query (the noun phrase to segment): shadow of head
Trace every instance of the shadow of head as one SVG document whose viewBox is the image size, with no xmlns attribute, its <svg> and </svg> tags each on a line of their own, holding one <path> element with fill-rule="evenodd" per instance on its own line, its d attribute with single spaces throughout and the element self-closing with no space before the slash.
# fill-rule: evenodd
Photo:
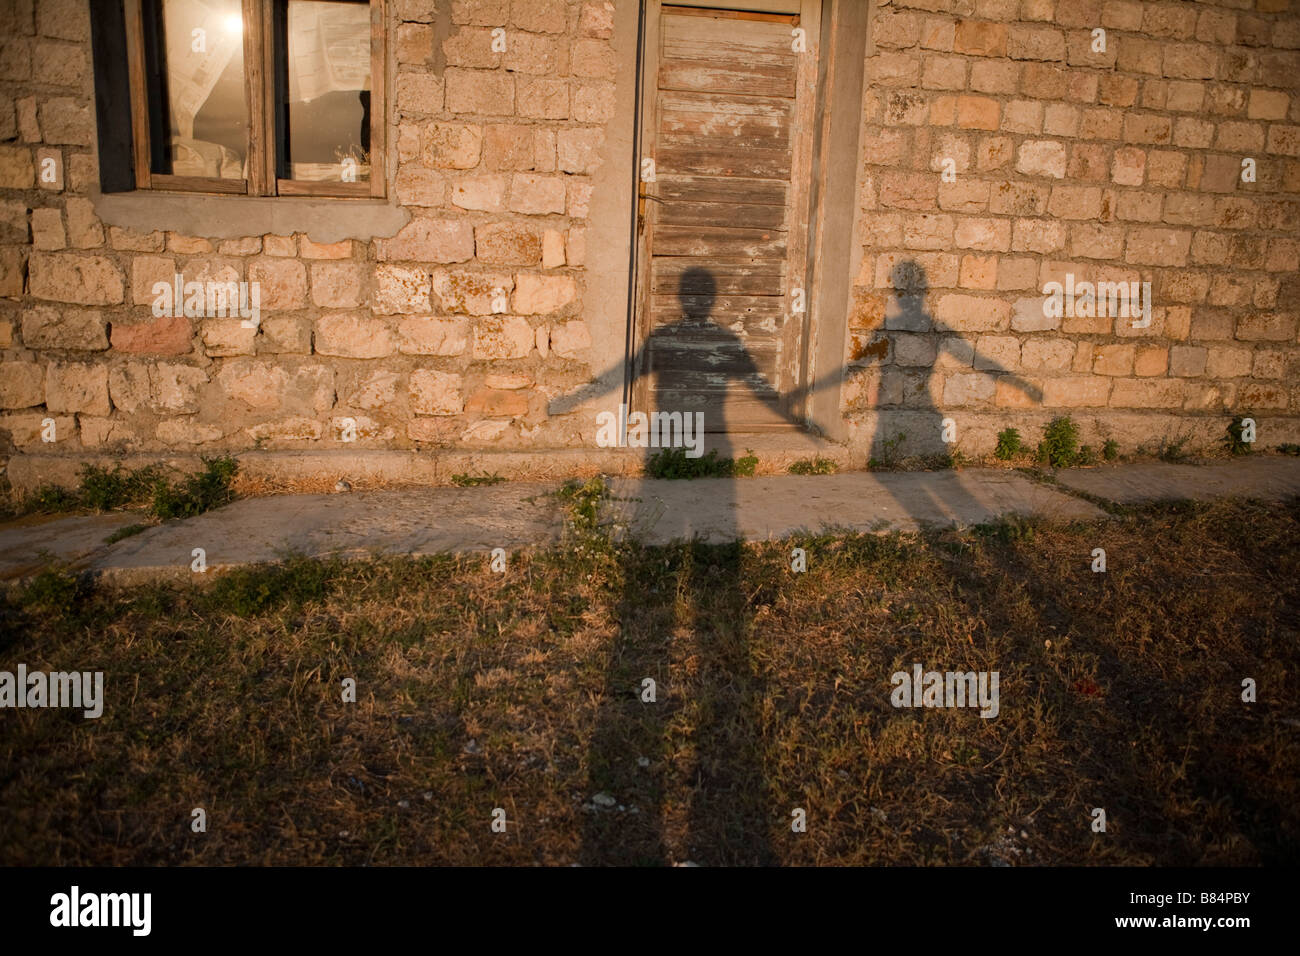
<svg viewBox="0 0 1300 956">
<path fill-rule="evenodd" d="M 714 275 L 706 268 L 695 266 L 683 272 L 679 280 L 678 298 L 682 313 L 682 321 L 688 323 L 703 323 L 707 321 L 713 309 L 716 298 L 717 284 Z"/>
<path fill-rule="evenodd" d="M 925 269 L 916 261 L 908 259 L 897 263 L 891 271 L 891 283 L 893 287 L 896 304 L 896 313 L 894 317 L 896 321 L 915 323 L 917 327 L 928 325 L 929 318 L 925 311 L 925 300 L 928 290 L 928 279 Z M 924 331 L 922 328 L 904 325 L 914 331 Z"/>
</svg>

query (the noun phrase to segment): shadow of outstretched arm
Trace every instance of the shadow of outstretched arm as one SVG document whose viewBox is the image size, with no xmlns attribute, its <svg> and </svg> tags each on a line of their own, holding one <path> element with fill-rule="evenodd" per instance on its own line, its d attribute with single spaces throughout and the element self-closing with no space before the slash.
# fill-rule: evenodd
<svg viewBox="0 0 1300 956">
<path fill-rule="evenodd" d="M 980 355 L 972 347 L 970 359 L 972 371 L 998 376 L 998 380 L 1006 382 L 1036 402 L 1041 402 L 1043 397 L 1041 388 L 1000 364 Z M 855 370 L 867 369 L 872 366 L 844 363 L 832 372 L 817 376 L 817 380 L 809 385 L 803 386 L 788 393 L 788 404 L 795 407 L 801 402 L 826 389 L 839 385 L 848 374 Z M 947 336 L 962 337 L 958 331 L 934 322 L 930 330 L 946 337 L 940 339 L 939 349 L 944 349 Z M 959 354 L 948 345 L 947 350 L 952 355 Z M 963 366 L 959 369 L 964 371 L 967 367 Z"/>
<path fill-rule="evenodd" d="M 553 399 L 547 407 L 551 415 L 567 414 L 624 387 L 625 364 L 621 361 L 604 370 L 589 383 L 568 394 Z M 818 376 L 816 381 L 787 393 L 786 400 L 775 407 L 789 423 L 802 427 L 807 424 L 807 416 L 794 416 L 787 410 L 829 388 L 838 387 L 846 376 L 853 371 L 871 367 L 845 362 L 835 370 Z M 997 376 L 1036 402 L 1041 402 L 1043 395 L 1041 388 L 1001 365 L 986 358 L 979 367 L 974 367 L 974 362 L 982 357 L 972 349 L 971 359 L 973 370 Z M 744 352 L 741 366 L 736 371 L 740 380 L 746 382 L 756 397 L 767 398 L 753 384 L 752 375 L 758 374 L 758 369 L 749 357 L 748 352 Z M 633 358 L 633 369 L 642 369 L 647 349 L 643 345 Z M 957 331 L 935 323 L 932 330 L 946 336 L 961 336 Z M 635 384 L 635 376 L 627 385 Z M 958 354 L 949 347 L 949 354 Z M 946 340 L 940 339 L 941 349 Z"/>
<path fill-rule="evenodd" d="M 631 385 L 636 380 L 626 381 L 626 366 L 623 360 L 604 370 L 590 382 L 567 394 L 556 397 L 548 405 L 548 414 L 553 415 L 569 414 L 587 404 Z M 645 348 L 641 347 L 633 358 L 632 369 L 640 369 L 645 356 Z"/>
<path fill-rule="evenodd" d="M 998 380 L 1007 382 L 1035 401 L 1041 402 L 1043 395 L 1042 390 L 1037 386 L 997 363 L 985 357 L 981 365 L 974 364 L 982 358 L 972 345 L 971 357 L 973 371 L 999 376 Z M 933 330 L 941 334 L 961 337 L 960 333 L 937 322 L 933 322 Z M 946 339 L 940 339 L 941 349 Z M 955 354 L 950 349 L 950 354 Z"/>
<path fill-rule="evenodd" d="M 769 403 L 774 411 L 792 425 L 803 428 L 812 424 L 805 404 L 811 397 L 832 387 L 838 388 L 852 369 L 865 367 L 845 362 L 835 370 L 816 375 L 815 381 L 786 393 L 774 402 L 772 394 L 765 394 L 757 387 L 763 377 L 742 339 L 727 328 L 707 321 L 716 295 L 716 282 L 706 268 L 696 268 L 683 275 L 679 292 L 683 321 L 652 330 L 650 341 L 638 349 L 630 366 L 622 362 L 609 366 L 589 384 L 551 401 L 547 410 L 553 415 L 567 414 L 620 388 L 624 396 L 629 396 L 638 376 L 651 373 L 646 363 L 655 336 L 676 328 L 681 331 L 688 325 L 708 326 L 710 335 L 720 338 L 718 353 L 732 355 L 733 359 L 725 371 L 729 379 L 743 381 L 755 396 Z M 909 259 L 896 265 L 891 276 L 899 315 L 905 326 L 916 325 L 916 331 L 940 335 L 939 349 L 952 337 L 965 339 L 957 330 L 945 327 L 926 311 L 928 283 L 924 268 Z M 999 364 L 977 355 L 972 344 L 970 359 L 972 370 L 998 377 L 1036 402 L 1041 402 L 1043 396 L 1040 388 Z M 801 415 L 791 414 L 791 409 L 806 409 Z"/>
</svg>

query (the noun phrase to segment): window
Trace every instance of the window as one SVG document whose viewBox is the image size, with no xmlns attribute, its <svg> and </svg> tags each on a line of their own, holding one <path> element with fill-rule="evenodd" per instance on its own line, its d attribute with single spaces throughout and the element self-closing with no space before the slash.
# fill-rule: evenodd
<svg viewBox="0 0 1300 956">
<path fill-rule="evenodd" d="M 136 188 L 267 196 L 384 196 L 384 18 L 381 0 L 124 0 Z"/>
</svg>

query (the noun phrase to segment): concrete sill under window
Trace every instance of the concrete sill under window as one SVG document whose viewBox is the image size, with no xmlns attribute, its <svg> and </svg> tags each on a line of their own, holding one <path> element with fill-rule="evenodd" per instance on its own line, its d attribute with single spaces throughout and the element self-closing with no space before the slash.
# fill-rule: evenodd
<svg viewBox="0 0 1300 956">
<path fill-rule="evenodd" d="M 409 221 L 411 213 L 391 200 L 332 197 L 258 197 L 139 190 L 114 193 L 93 193 L 91 197 L 97 216 L 108 225 L 143 232 L 166 230 L 189 236 L 218 239 L 303 233 L 313 242 L 330 243 L 348 239 L 364 240 L 391 237 Z"/>
</svg>

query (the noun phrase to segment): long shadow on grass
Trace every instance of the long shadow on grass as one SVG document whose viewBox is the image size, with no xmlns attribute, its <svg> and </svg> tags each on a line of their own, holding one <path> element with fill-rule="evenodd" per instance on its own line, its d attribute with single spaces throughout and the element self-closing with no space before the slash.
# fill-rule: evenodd
<svg viewBox="0 0 1300 956">
<path fill-rule="evenodd" d="M 608 680 L 589 752 L 589 797 L 600 795 L 586 810 L 581 859 L 586 864 L 659 865 L 684 862 L 718 865 L 762 865 L 774 862 L 768 839 L 774 812 L 762 760 L 759 703 L 766 694 L 749 655 L 753 623 L 744 589 L 745 552 L 741 542 L 712 545 L 696 542 L 678 547 L 635 549 L 625 565 L 628 585 L 617 608 L 619 631 L 607 667 Z M 643 701 L 642 682 L 647 676 L 656 682 L 656 703 Z"/>
<path fill-rule="evenodd" d="M 758 703 L 765 696 L 748 652 L 753 623 L 745 593 L 745 554 L 737 526 L 734 481 L 716 481 L 715 505 L 724 522 L 713 544 L 701 542 L 665 549 L 631 547 L 623 568 L 624 587 L 616 608 L 618 630 L 606 668 L 607 679 L 588 754 L 588 799 L 580 857 L 584 864 L 661 865 L 678 862 L 759 866 L 773 861 L 767 838 L 773 815 L 762 764 Z M 768 397 L 754 384 L 763 378 L 740 338 L 709 319 L 716 297 L 716 280 L 706 269 L 689 269 L 680 279 L 681 322 L 660 330 L 664 342 L 701 339 L 726 361 L 718 370 L 737 385 L 752 387 L 760 400 Z M 734 457 L 720 422 L 708 421 L 720 459 Z M 646 354 L 633 364 L 652 368 L 660 339 L 652 335 Z M 680 394 L 651 391 L 665 408 L 681 400 Z M 655 681 L 654 702 L 646 700 L 646 678 Z M 673 805 L 669 794 L 681 794 L 689 808 Z M 722 415 L 718 405 L 709 405 L 705 415 Z"/>
<path fill-rule="evenodd" d="M 1092 573 L 1086 551 L 1066 558 L 1014 541 L 990 542 L 982 550 L 994 567 L 975 572 L 954 561 L 953 592 L 972 616 L 982 616 L 1004 662 L 1002 715 L 1013 734 L 1028 717 L 1026 707 L 1041 702 L 1052 712 L 1057 739 L 1040 741 L 1051 755 L 1039 765 L 1011 766 L 1011 774 L 1032 773 L 1041 779 L 1015 779 L 1014 790 L 1024 794 L 1056 792 L 1041 819 L 1058 862 L 1153 862 L 1159 865 L 1235 865 L 1294 863 L 1300 856 L 1295 810 L 1288 795 L 1298 749 L 1268 728 L 1269 703 L 1242 704 L 1240 678 L 1264 672 L 1281 680 L 1277 664 L 1294 652 L 1277 622 L 1296 619 L 1297 594 L 1294 585 L 1268 590 L 1268 569 L 1253 561 L 1241 541 L 1229 544 L 1232 560 L 1219 577 L 1207 576 L 1195 562 L 1195 547 L 1176 547 L 1174 560 L 1135 546 L 1144 533 L 1172 536 L 1203 534 L 1221 544 L 1223 529 L 1197 530 L 1188 514 L 1179 516 L 1157 533 L 1155 512 L 1132 519 L 1142 524 L 1114 536 L 1108 573 Z M 1094 806 L 1107 810 L 1107 834 L 1093 834 L 1090 824 Z M 1095 531 L 1098 544 L 1112 545 L 1107 526 Z M 1281 533 L 1276 546 L 1294 548 L 1294 528 L 1289 546 Z"/>
</svg>

